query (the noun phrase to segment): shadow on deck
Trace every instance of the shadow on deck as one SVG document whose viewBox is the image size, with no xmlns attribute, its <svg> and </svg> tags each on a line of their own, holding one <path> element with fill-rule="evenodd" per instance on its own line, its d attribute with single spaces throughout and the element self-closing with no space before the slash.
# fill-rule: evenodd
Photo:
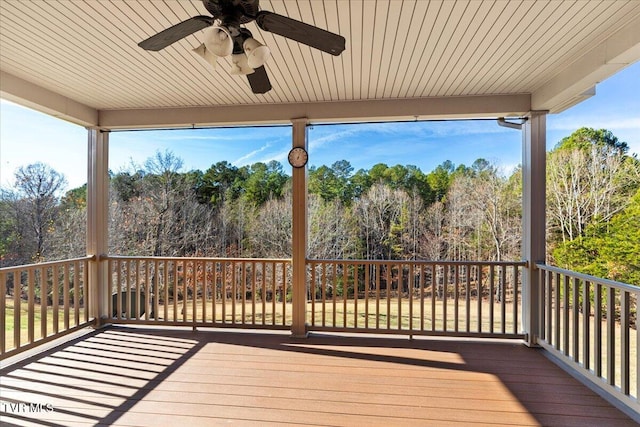
<svg viewBox="0 0 640 427">
<path fill-rule="evenodd" d="M 95 425 L 140 426 L 208 426 L 221 424 L 250 425 L 347 425 L 351 426 L 398 425 L 489 425 L 636 426 L 634 422 L 547 359 L 541 352 L 514 342 L 426 339 L 409 340 L 405 337 L 380 337 L 313 335 L 307 339 L 293 339 L 288 333 L 190 330 L 113 327 L 93 332 L 0 370 L 0 425 L 78 426 Z"/>
</svg>

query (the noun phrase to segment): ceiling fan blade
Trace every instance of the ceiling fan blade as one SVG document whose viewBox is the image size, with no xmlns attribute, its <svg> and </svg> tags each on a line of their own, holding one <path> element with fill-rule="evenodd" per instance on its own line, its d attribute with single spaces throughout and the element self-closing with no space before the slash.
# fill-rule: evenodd
<svg viewBox="0 0 640 427">
<path fill-rule="evenodd" d="M 277 34 L 331 54 L 335 56 L 339 55 L 345 48 L 345 41 L 344 37 L 290 18 L 282 15 L 267 11 L 260 11 L 256 17 L 256 23 L 262 29 Z"/>
<path fill-rule="evenodd" d="M 195 16 L 166 29 L 158 33 L 139 43 L 138 45 L 144 49 L 151 51 L 158 51 L 187 36 L 199 30 L 201 30 L 212 25 L 214 21 L 213 17 L 203 16 Z"/>
<path fill-rule="evenodd" d="M 253 73 L 247 75 L 247 78 L 251 87 L 252 91 L 257 94 L 262 94 L 267 92 L 272 89 L 265 67 L 261 65 L 261 67 L 255 69 Z"/>
</svg>

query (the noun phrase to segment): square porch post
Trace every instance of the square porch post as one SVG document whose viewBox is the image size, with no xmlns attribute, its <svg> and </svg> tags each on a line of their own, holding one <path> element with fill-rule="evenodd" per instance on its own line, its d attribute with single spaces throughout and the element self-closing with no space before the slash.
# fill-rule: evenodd
<svg viewBox="0 0 640 427">
<path fill-rule="evenodd" d="M 90 315 L 95 318 L 95 327 L 101 327 L 104 319 L 109 317 L 108 309 L 109 287 L 108 289 L 106 260 L 100 259 L 108 253 L 108 199 L 109 189 L 108 166 L 108 141 L 109 133 L 96 128 L 88 128 L 88 165 L 87 188 L 87 238 L 86 247 L 88 256 L 95 256 L 94 260 L 89 263 L 88 282 L 90 301 L 89 305 Z"/>
<path fill-rule="evenodd" d="M 522 250 L 523 259 L 529 263 L 523 272 L 522 308 L 523 318 L 523 329 L 527 336 L 526 342 L 527 346 L 536 346 L 540 331 L 540 306 L 539 271 L 536 267 L 536 262 L 545 262 L 546 252 L 545 241 L 546 231 L 546 111 L 531 111 L 524 125 L 523 138 L 523 163 L 522 167 L 523 179 L 523 217 Z"/>
<path fill-rule="evenodd" d="M 306 324 L 306 268 L 307 246 L 307 184 L 308 164 L 303 167 L 293 168 L 292 175 L 292 277 L 293 282 L 292 319 L 292 335 L 296 337 L 303 337 L 307 335 Z M 292 146 L 308 149 L 307 118 L 292 119 Z"/>
</svg>

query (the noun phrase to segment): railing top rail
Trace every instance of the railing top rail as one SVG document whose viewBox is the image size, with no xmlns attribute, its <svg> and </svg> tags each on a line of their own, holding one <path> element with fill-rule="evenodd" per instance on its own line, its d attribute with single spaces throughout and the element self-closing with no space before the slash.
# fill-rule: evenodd
<svg viewBox="0 0 640 427">
<path fill-rule="evenodd" d="M 0 268 L 0 272 L 5 273 L 9 273 L 22 270 L 34 268 L 41 268 L 58 265 L 81 261 L 91 261 L 96 259 L 96 255 L 89 256 L 69 259 L 52 261 L 44 262 L 40 263 L 28 264 L 17 266 L 6 267 Z"/>
<path fill-rule="evenodd" d="M 640 295 L 640 286 L 636 286 L 611 280 L 573 271 L 542 263 L 536 263 L 536 267 L 540 269 L 573 277 L 596 284 L 599 284 L 615 288 Z"/>
<path fill-rule="evenodd" d="M 370 260 L 348 259 L 307 259 L 307 263 L 342 263 L 357 264 L 374 265 L 397 264 L 441 265 L 454 265 L 471 266 L 478 265 L 511 266 L 526 266 L 528 261 L 445 261 L 423 260 Z"/>
<path fill-rule="evenodd" d="M 291 262 L 291 258 L 236 258 L 214 257 L 175 257 L 153 256 L 131 256 L 110 255 L 106 256 L 102 256 L 100 260 L 152 260 L 165 261 L 163 260 L 172 261 L 204 261 L 211 262 L 215 261 L 220 262 Z"/>
</svg>

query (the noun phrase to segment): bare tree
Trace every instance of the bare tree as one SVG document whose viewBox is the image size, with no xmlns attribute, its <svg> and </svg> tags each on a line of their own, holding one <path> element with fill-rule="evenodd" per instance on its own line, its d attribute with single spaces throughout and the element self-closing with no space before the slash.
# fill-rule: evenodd
<svg viewBox="0 0 640 427">
<path fill-rule="evenodd" d="M 320 259 L 334 259 L 347 258 L 355 256 L 357 247 L 357 231 L 350 208 L 346 207 L 339 198 L 324 202 L 321 195 L 311 194 L 309 198 L 309 225 L 308 252 L 310 257 Z"/>
<path fill-rule="evenodd" d="M 47 255 L 47 259 L 66 259 L 80 257 L 86 255 L 86 224 L 87 220 L 85 207 L 68 207 L 60 213 L 51 233 L 51 250 Z"/>
<path fill-rule="evenodd" d="M 473 184 L 475 191 L 469 195 L 474 205 L 476 212 L 480 213 L 481 221 L 477 230 L 478 259 L 486 259 L 499 261 L 503 260 L 505 256 L 514 255 L 519 252 L 517 248 L 519 240 L 521 194 L 509 191 L 507 179 L 499 174 L 497 168 L 491 167 L 473 178 Z"/>
<path fill-rule="evenodd" d="M 394 255 L 394 245 L 399 242 L 392 233 L 392 226 L 400 224 L 402 211 L 407 205 L 409 198 L 403 190 L 394 189 L 380 182 L 372 186 L 367 193 L 358 200 L 355 207 L 357 216 L 365 246 L 365 253 L 366 259 L 392 259 Z"/>
<path fill-rule="evenodd" d="M 586 227 L 594 221 L 606 222 L 626 207 L 634 190 L 640 183 L 640 163 L 635 159 L 627 156 L 615 147 L 599 144 L 595 144 L 588 148 L 557 149 L 549 155 L 547 179 L 548 207 L 547 213 L 550 227 L 563 242 L 574 239 L 584 233 Z"/>
<path fill-rule="evenodd" d="M 417 259 L 420 253 L 420 239 L 426 227 L 424 213 L 424 200 L 415 186 L 407 195 L 407 202 L 402 208 L 400 223 L 393 227 L 400 235 L 400 241 L 399 248 L 403 258 L 410 259 Z"/>
<path fill-rule="evenodd" d="M 167 238 L 171 227 L 173 209 L 179 202 L 176 197 L 178 194 L 177 189 L 183 182 L 183 178 L 179 173 L 183 165 L 183 161 L 168 150 L 163 153 L 159 152 L 145 162 L 145 171 L 148 175 L 142 180 L 143 188 L 141 192 L 148 203 L 150 216 L 149 223 L 153 229 L 154 238 L 153 256 L 174 255 L 167 252 L 168 246 Z"/>
<path fill-rule="evenodd" d="M 59 195 L 66 185 L 66 178 L 46 164 L 38 162 L 33 164 L 21 167 L 16 171 L 13 191 L 4 192 L 3 199 L 11 200 L 16 232 L 20 235 L 21 249 L 24 259 L 20 261 L 41 261 L 48 253 L 50 241 L 49 237 L 59 212 Z"/>
<path fill-rule="evenodd" d="M 424 225 L 420 238 L 420 253 L 422 257 L 431 260 L 442 260 L 443 256 L 447 253 L 447 244 L 445 232 L 446 222 L 446 215 L 445 204 L 439 201 L 436 201 L 426 209 Z"/>
<path fill-rule="evenodd" d="M 197 254 L 207 254 L 214 255 L 212 248 L 216 234 L 214 212 L 208 205 L 199 202 L 196 192 L 192 174 L 181 173 L 182 160 L 169 152 L 157 153 L 146 161 L 144 168 L 137 168 L 135 173 L 123 173 L 124 179 L 112 179 L 110 222 L 110 236 L 111 246 L 117 253 L 160 256 L 185 256 Z M 121 187 L 126 184 L 124 194 Z"/>
<path fill-rule="evenodd" d="M 458 176 L 452 183 L 446 197 L 446 208 L 447 218 L 446 220 L 447 258 L 451 260 L 465 260 L 477 258 L 478 254 L 474 254 L 473 235 L 477 237 L 482 225 L 482 213 L 472 201 L 470 196 L 475 190 L 473 180 L 466 176 Z"/>
<path fill-rule="evenodd" d="M 291 257 L 292 227 L 291 202 L 291 195 L 289 191 L 283 198 L 277 199 L 271 198 L 257 210 L 257 214 L 251 224 L 249 233 L 253 255 L 260 257 Z"/>
</svg>

